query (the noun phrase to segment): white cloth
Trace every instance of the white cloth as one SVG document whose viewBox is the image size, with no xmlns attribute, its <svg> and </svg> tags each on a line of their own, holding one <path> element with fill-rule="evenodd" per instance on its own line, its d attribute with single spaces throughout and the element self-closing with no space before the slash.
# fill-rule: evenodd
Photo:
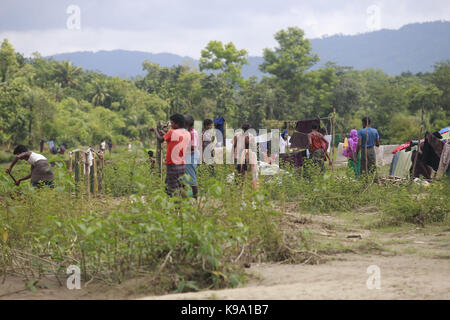
<svg viewBox="0 0 450 320">
<path fill-rule="evenodd" d="M 329 155 L 331 151 L 332 135 L 327 135 L 323 137 L 326 138 L 324 139 L 328 141 L 328 147 L 327 152 Z"/>
<path fill-rule="evenodd" d="M 101 149 L 104 150 L 106 149 L 106 143 L 107 142 L 103 141 L 101 143 Z"/>
<path fill-rule="evenodd" d="M 28 161 L 31 165 L 35 165 L 36 162 L 40 160 L 47 160 L 47 158 L 40 154 L 39 154 L 32 152 L 31 153 L 31 154 L 28 160 Z"/>
<path fill-rule="evenodd" d="M 284 140 L 280 135 L 280 154 L 285 154 L 286 152 L 286 148 L 291 146 L 291 143 L 289 143 L 291 137 L 289 136 L 287 136 L 287 140 Z"/>
</svg>

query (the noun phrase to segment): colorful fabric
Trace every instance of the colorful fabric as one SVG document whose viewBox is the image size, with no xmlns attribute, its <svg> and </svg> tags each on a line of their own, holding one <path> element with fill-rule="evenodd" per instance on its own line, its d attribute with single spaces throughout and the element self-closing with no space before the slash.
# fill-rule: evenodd
<svg viewBox="0 0 450 320">
<path fill-rule="evenodd" d="M 410 147 L 411 143 L 411 141 L 410 141 L 406 143 L 401 145 L 395 149 L 394 149 L 392 153 L 395 154 L 402 150 L 406 149 L 406 148 Z"/>
<path fill-rule="evenodd" d="M 354 158 L 355 155 L 357 150 L 358 144 L 358 134 L 357 130 L 354 129 L 350 131 L 350 137 L 348 140 L 348 146 L 347 148 L 343 150 L 343 156 L 344 156 L 350 159 Z"/>
<path fill-rule="evenodd" d="M 318 149 L 324 150 L 322 148 L 323 135 L 316 131 L 314 131 L 309 134 L 311 138 L 311 146 L 310 144 L 309 149 L 312 153 L 313 152 Z"/>
<path fill-rule="evenodd" d="M 348 164 L 349 168 L 353 169 L 356 178 L 359 178 L 361 174 L 361 153 L 358 154 L 357 162 L 355 163 L 353 159 L 348 159 Z"/>
<path fill-rule="evenodd" d="M 185 155 L 190 142 L 190 135 L 188 131 L 184 129 L 171 129 L 164 135 L 164 139 L 168 144 L 166 158 L 166 165 L 185 165 L 185 160 L 184 155 Z"/>
</svg>

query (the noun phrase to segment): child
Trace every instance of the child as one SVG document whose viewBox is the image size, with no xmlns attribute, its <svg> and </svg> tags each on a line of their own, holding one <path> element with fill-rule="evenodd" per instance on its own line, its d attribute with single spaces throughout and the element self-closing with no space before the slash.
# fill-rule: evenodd
<svg viewBox="0 0 450 320">
<path fill-rule="evenodd" d="M 149 160 L 150 164 L 150 168 L 153 170 L 155 168 L 156 160 L 154 157 L 154 154 L 152 150 L 149 150 L 148 153 Z"/>
<path fill-rule="evenodd" d="M 175 114 L 170 117 L 171 125 L 171 129 L 162 137 L 160 132 L 159 132 L 154 128 L 150 128 L 150 130 L 154 131 L 157 139 L 161 142 L 166 141 L 168 144 L 166 158 L 166 165 L 167 169 L 166 176 L 166 191 L 169 196 L 171 196 L 175 193 L 182 193 L 183 186 L 182 179 L 185 173 L 185 155 L 187 151 L 187 148 L 190 142 L 190 133 L 184 129 L 185 123 L 184 115 Z"/>
<path fill-rule="evenodd" d="M 19 145 L 15 148 L 14 153 L 15 157 L 10 166 L 6 171 L 7 175 L 11 172 L 16 163 L 20 160 L 24 160 L 29 162 L 31 166 L 31 173 L 27 176 L 16 181 L 15 185 L 19 186 L 21 182 L 27 180 L 31 178 L 31 182 L 32 186 L 40 188 L 42 185 L 46 185 L 52 188 L 54 187 L 54 175 L 49 164 L 47 159 L 43 155 L 33 152 L 29 152 L 27 148 L 23 145 Z"/>
<path fill-rule="evenodd" d="M 194 128 L 194 118 L 190 115 L 185 115 L 185 125 L 186 129 L 190 134 L 190 149 L 186 153 L 186 173 L 188 176 L 187 183 L 191 186 L 194 198 L 197 199 L 198 189 L 196 175 L 196 169 L 199 163 L 200 154 L 199 149 L 199 141 L 198 132 Z"/>
<path fill-rule="evenodd" d="M 252 176 L 252 180 L 253 188 L 256 189 L 258 188 L 258 166 L 256 150 L 256 141 L 254 136 L 249 132 L 250 126 L 249 124 L 244 124 L 241 131 L 240 131 L 234 136 L 233 143 L 233 147 L 234 157 L 236 161 L 236 169 L 240 175 L 244 178 L 246 171 L 250 171 Z"/>
</svg>

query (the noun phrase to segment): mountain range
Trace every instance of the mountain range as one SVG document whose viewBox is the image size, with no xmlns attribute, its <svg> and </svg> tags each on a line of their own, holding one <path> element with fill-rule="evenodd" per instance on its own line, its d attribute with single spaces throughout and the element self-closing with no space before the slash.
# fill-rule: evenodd
<svg viewBox="0 0 450 320">
<path fill-rule="evenodd" d="M 432 71 L 434 63 L 450 59 L 450 21 L 437 21 L 435 22 L 417 23 L 406 25 L 397 30 L 389 30 L 385 29 L 368 33 L 353 35 L 337 35 L 311 40 L 313 51 L 319 55 L 320 61 L 313 69 L 319 68 L 327 62 L 334 62 L 342 66 L 350 66 L 359 70 L 371 68 L 380 69 L 391 75 L 397 75 L 408 71 L 414 73 Z M 185 63 L 198 66 L 198 60 L 190 57 L 167 53 L 153 53 L 136 51 L 115 50 L 111 51 L 62 53 L 50 57 L 56 60 L 70 60 L 74 65 L 81 66 L 85 69 L 98 71 L 110 76 L 117 76 L 130 78 L 146 74 L 142 69 L 142 62 L 148 60 L 163 66 L 169 67 Z M 245 78 L 252 76 L 263 76 L 258 67 L 263 61 L 263 57 L 249 56 L 249 65 L 244 66 L 242 71 Z"/>
</svg>

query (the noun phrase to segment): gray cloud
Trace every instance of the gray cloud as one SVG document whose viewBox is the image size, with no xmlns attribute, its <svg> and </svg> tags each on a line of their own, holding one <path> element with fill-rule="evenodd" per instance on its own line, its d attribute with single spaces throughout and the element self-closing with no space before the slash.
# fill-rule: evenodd
<svg viewBox="0 0 450 320">
<path fill-rule="evenodd" d="M 430 0 L 426 2 L 421 0 L 314 0 L 284 0 L 280 1 L 270 0 L 150 0 L 116 0 L 104 1 L 82 0 L 0 0 L 0 40 L 7 36 L 18 50 L 27 54 L 37 51 L 47 54 L 77 50 L 93 50 L 121 48 L 157 52 L 169 51 L 180 54 L 196 57 L 209 40 L 233 41 L 238 47 L 247 49 L 252 55 L 260 55 L 263 48 L 275 46 L 273 35 L 281 29 L 291 26 L 298 26 L 304 29 L 308 37 L 317 37 L 339 33 L 348 34 L 368 32 L 366 8 L 375 4 L 380 8 L 380 28 L 398 28 L 407 23 L 440 20 L 450 20 L 450 3 L 446 0 Z M 78 5 L 81 10 L 81 31 L 67 30 L 66 23 L 69 16 L 66 11 L 70 4 Z"/>
</svg>

